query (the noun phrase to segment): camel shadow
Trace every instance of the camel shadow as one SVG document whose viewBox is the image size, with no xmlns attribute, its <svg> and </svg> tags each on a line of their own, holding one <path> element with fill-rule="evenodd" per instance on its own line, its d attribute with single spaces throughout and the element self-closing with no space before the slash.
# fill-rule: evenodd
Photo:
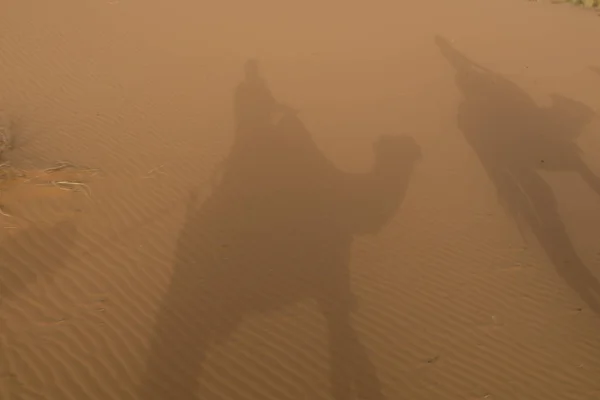
<svg viewBox="0 0 600 400">
<path fill-rule="evenodd" d="M 581 159 L 582 152 L 575 141 L 585 126 L 594 116 L 592 110 L 583 104 L 558 95 L 552 95 L 552 105 L 546 108 L 540 107 L 523 91 L 515 84 L 500 75 L 474 63 L 458 51 L 444 38 L 436 37 L 436 42 L 442 54 L 456 71 L 455 80 L 463 96 L 458 113 L 458 125 L 468 143 L 476 153 L 489 178 L 496 187 L 499 201 L 521 227 L 526 226 L 535 236 L 561 277 L 583 299 L 590 309 L 600 314 L 600 283 L 579 257 L 562 221 L 552 189 L 542 177 L 540 171 L 566 171 L 576 173 L 600 196 L 600 180 Z"/>
<path fill-rule="evenodd" d="M 394 214 L 403 200 L 415 162 L 421 157 L 418 145 L 409 137 L 384 136 L 375 145 L 376 162 L 371 172 L 362 175 L 340 172 L 320 151 L 295 111 L 275 100 L 261 75 L 256 61 L 249 60 L 245 68 L 245 78 L 234 92 L 235 140 L 210 197 L 198 208 L 194 194 L 190 196 L 185 223 L 179 236 L 172 279 L 158 314 L 145 375 L 140 390 L 140 399 L 197 399 L 198 381 L 207 352 L 227 339 L 244 319 L 256 314 L 277 310 L 306 299 L 314 299 L 326 320 L 330 350 L 330 379 L 334 400 L 346 400 L 354 397 L 375 400 L 384 398 L 377 372 L 350 320 L 354 305 L 350 282 L 350 252 L 354 236 L 362 234 L 375 234 Z"/>
</svg>

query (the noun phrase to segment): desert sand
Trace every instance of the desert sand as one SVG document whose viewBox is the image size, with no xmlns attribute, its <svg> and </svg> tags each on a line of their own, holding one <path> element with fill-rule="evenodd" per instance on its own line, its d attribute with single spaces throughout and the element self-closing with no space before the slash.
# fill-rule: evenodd
<svg viewBox="0 0 600 400">
<path fill-rule="evenodd" d="M 432 2 L 398 2 L 233 0 L 220 2 L 137 0 L 3 0 L 0 16 L 0 106 L 3 129 L 14 137 L 13 147 L 1 155 L 19 174 L 1 175 L 0 256 L 1 279 L 0 332 L 0 398 L 8 400 L 430 400 L 599 400 L 600 394 L 600 20 L 596 12 L 545 1 L 508 0 Z"/>
</svg>

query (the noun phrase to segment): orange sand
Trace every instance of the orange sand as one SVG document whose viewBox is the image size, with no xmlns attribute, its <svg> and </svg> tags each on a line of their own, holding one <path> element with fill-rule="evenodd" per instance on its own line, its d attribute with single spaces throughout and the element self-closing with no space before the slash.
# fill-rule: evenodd
<svg viewBox="0 0 600 400">
<path fill-rule="evenodd" d="M 4 0 L 0 17 L 0 108 L 15 124 L 16 148 L 5 156 L 17 167 L 38 172 L 62 159 L 103 171 L 87 180 L 90 195 L 20 182 L 6 186 L 0 201 L 11 217 L 1 216 L 0 398 L 10 400 L 353 400 L 507 399 L 600 400 L 600 121 L 600 21 L 595 13 L 568 6 L 518 0 L 427 2 L 310 1 L 293 3 L 272 0 L 215 2 L 139 0 Z"/>
</svg>

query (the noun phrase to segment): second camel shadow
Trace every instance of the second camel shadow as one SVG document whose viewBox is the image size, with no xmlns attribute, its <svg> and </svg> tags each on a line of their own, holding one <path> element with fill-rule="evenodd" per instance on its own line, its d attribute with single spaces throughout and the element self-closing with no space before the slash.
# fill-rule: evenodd
<svg viewBox="0 0 600 400">
<path fill-rule="evenodd" d="M 558 211 L 557 201 L 552 189 L 540 174 L 540 171 L 564 171 L 578 174 L 600 196 L 600 180 L 583 161 L 582 152 L 575 141 L 584 128 L 595 117 L 593 112 L 587 105 L 553 94 L 551 107 L 539 107 L 530 96 L 511 81 L 473 62 L 459 52 L 444 38 L 436 37 L 436 42 L 442 54 L 455 70 L 455 79 L 463 97 L 458 114 L 458 125 L 468 143 L 476 153 L 489 178 L 495 185 L 500 202 L 521 227 L 526 227 L 534 234 L 558 273 L 592 310 L 600 315 L 600 283 L 579 256 Z"/>
<path fill-rule="evenodd" d="M 210 197 L 198 208 L 194 194 L 190 196 L 185 224 L 178 239 L 176 259 L 171 281 L 158 315 L 145 376 L 142 383 L 142 398 L 187 400 L 196 399 L 203 363 L 209 350 L 226 340 L 246 317 L 279 309 L 307 299 L 314 299 L 326 321 L 328 333 L 332 396 L 336 400 L 355 398 L 375 400 L 384 398 L 380 381 L 366 349 L 352 325 L 351 314 L 355 305 L 350 283 L 350 253 L 355 235 L 376 233 L 392 218 L 403 199 L 416 161 L 420 158 L 420 149 L 412 138 L 404 136 L 382 136 L 374 145 L 376 159 L 372 171 L 362 174 L 345 173 L 337 169 L 318 148 L 295 111 L 275 101 L 255 62 L 251 60 L 245 65 L 245 78 L 234 93 L 235 140 Z M 265 398 L 257 388 L 240 394 L 241 398 Z M 232 385 L 239 381 L 232 370 Z"/>
</svg>

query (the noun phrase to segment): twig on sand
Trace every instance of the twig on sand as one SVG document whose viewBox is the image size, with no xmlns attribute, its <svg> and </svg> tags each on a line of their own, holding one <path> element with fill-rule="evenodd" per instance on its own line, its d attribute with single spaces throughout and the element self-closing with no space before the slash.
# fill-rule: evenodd
<svg viewBox="0 0 600 400">
<path fill-rule="evenodd" d="M 162 164 L 158 166 L 149 170 L 147 173 L 143 178 L 144 179 L 152 178 L 155 173 L 158 174 L 166 174 L 165 172 L 161 170 L 165 165 L 166 164 Z"/>
<path fill-rule="evenodd" d="M 65 180 L 61 181 L 52 181 L 51 183 L 55 186 L 62 190 L 73 191 L 83 191 L 89 197 L 91 197 L 91 190 L 88 185 L 82 182 L 76 181 L 70 181 Z"/>
<path fill-rule="evenodd" d="M 69 168 L 77 169 L 80 172 L 91 172 L 95 175 L 99 170 L 94 168 L 84 167 L 78 166 L 68 161 L 58 161 L 55 166 L 44 169 L 43 172 L 47 174 L 57 172 Z"/>
<path fill-rule="evenodd" d="M 11 215 L 6 212 L 5 211 L 3 206 L 1 204 L 0 206 L 0 215 L 7 217 L 12 217 L 12 215 Z"/>
<path fill-rule="evenodd" d="M 67 161 L 58 161 L 54 167 L 45 168 L 43 172 L 47 173 L 51 173 L 60 171 L 67 168 L 75 168 L 77 167 L 73 164 Z"/>
<path fill-rule="evenodd" d="M 88 185 L 82 182 L 78 181 L 60 180 L 62 181 L 52 181 L 37 183 L 36 186 L 50 186 L 55 187 L 61 190 L 77 192 L 82 191 L 89 197 L 91 197 L 91 190 Z"/>
</svg>

